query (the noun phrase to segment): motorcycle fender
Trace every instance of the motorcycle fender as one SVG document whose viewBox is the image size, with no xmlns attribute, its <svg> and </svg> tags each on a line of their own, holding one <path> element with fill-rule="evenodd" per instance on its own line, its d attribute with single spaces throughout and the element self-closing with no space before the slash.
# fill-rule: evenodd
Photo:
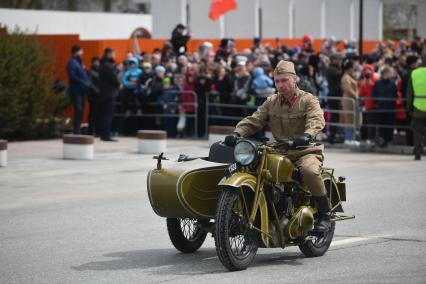
<svg viewBox="0 0 426 284">
<path fill-rule="evenodd" d="M 222 178 L 218 185 L 223 186 L 227 186 L 231 187 L 238 188 L 245 186 L 249 187 L 251 190 L 255 191 L 257 180 L 252 174 L 238 172 L 227 178 L 225 177 Z"/>
<path fill-rule="evenodd" d="M 335 179 L 328 173 L 323 173 L 322 176 L 324 183 L 328 182 L 327 183 L 328 186 L 326 186 L 327 194 L 330 204 L 330 208 L 331 208 L 333 212 L 344 212 L 342 206 L 342 201 L 346 201 L 346 194 L 344 186 L 341 185 L 339 186 Z"/>
<path fill-rule="evenodd" d="M 248 187 L 254 192 L 256 188 L 257 178 L 251 174 L 238 172 L 227 178 L 225 176 L 219 183 L 220 186 L 237 188 Z M 269 224 L 268 220 L 269 220 L 267 203 L 266 198 L 263 192 L 261 192 L 259 198 L 259 208 L 261 220 L 261 230 L 262 232 L 261 237 L 265 247 L 270 247 L 269 228 Z"/>
</svg>

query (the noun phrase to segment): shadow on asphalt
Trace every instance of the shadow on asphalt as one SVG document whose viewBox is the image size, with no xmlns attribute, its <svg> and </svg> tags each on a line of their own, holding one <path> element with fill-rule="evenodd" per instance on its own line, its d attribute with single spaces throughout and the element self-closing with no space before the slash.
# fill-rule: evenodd
<svg viewBox="0 0 426 284">
<path fill-rule="evenodd" d="M 175 249 L 149 249 L 143 250 L 119 252 L 105 254 L 104 257 L 115 258 L 111 260 L 89 262 L 78 266 L 70 267 L 74 270 L 81 271 L 109 271 L 113 270 L 148 269 L 148 273 L 156 275 L 162 274 L 185 275 L 195 275 L 209 273 L 223 273 L 228 271 L 222 265 L 217 257 L 215 249 L 203 249 L 191 254 L 178 253 Z M 258 267 L 274 265 L 302 265 L 304 264 L 297 260 L 305 258 L 302 254 L 286 254 L 283 250 L 283 253 L 266 253 L 258 254 L 250 267 Z"/>
<path fill-rule="evenodd" d="M 104 256 L 110 258 L 115 258 L 110 260 L 90 262 L 71 268 L 78 271 L 96 270 L 95 271 L 121 270 L 138 269 L 149 269 L 152 274 L 164 274 L 193 275 L 207 273 L 223 272 L 223 267 L 219 261 L 215 257 L 217 252 L 213 249 L 203 249 L 191 254 L 178 253 L 175 249 L 148 249 L 146 250 L 128 251 L 105 254 Z"/>
</svg>

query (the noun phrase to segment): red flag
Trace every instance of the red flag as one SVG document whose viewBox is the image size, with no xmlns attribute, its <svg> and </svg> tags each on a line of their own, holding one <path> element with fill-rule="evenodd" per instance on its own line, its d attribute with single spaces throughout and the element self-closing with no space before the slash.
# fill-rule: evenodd
<svg viewBox="0 0 426 284">
<path fill-rule="evenodd" d="M 214 21 L 218 19 L 221 15 L 226 14 L 228 11 L 236 9 L 237 7 L 235 0 L 212 0 L 210 7 L 209 16 L 210 19 Z"/>
</svg>

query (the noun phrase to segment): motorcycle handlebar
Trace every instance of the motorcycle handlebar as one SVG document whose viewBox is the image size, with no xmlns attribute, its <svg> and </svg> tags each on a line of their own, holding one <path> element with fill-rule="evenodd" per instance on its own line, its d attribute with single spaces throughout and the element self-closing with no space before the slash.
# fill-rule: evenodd
<svg viewBox="0 0 426 284">
<path fill-rule="evenodd" d="M 285 141 L 276 142 L 266 143 L 266 141 L 262 141 L 262 143 L 258 145 L 265 145 L 269 147 L 276 148 L 285 147 L 291 149 L 297 149 L 295 150 L 311 148 L 322 144 L 317 142 L 312 142 L 307 145 L 303 146 L 294 146 L 294 141 L 292 140 L 283 140 Z M 241 140 L 245 139 L 247 138 L 239 137 L 236 139 L 236 143 L 237 143 Z"/>
<path fill-rule="evenodd" d="M 311 148 L 316 146 L 320 145 L 320 143 L 314 142 L 309 143 L 308 145 L 302 146 L 298 146 L 294 147 L 293 143 L 295 142 L 292 140 L 284 140 L 286 141 L 274 142 L 266 145 L 273 148 L 288 147 L 288 148 L 301 149 Z"/>
</svg>

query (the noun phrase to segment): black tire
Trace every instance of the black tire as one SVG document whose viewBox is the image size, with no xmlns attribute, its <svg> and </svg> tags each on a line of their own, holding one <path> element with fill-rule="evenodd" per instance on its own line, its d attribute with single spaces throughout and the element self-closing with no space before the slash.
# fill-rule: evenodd
<svg viewBox="0 0 426 284">
<path fill-rule="evenodd" d="M 204 242 L 207 234 L 207 232 L 203 231 L 201 227 L 197 223 L 197 219 L 191 219 L 187 218 L 183 219 L 179 218 L 167 218 L 167 227 L 169 236 L 172 243 L 176 249 L 184 253 L 192 253 L 198 250 Z"/>
<path fill-rule="evenodd" d="M 316 257 L 324 255 L 327 251 L 328 250 L 333 238 L 334 234 L 335 226 L 335 222 L 331 223 L 330 231 L 326 233 L 322 236 L 320 237 L 316 237 L 315 240 L 310 240 L 306 241 L 299 245 L 299 248 L 304 255 L 308 257 Z"/>
<path fill-rule="evenodd" d="M 256 232 L 248 228 L 247 217 L 240 202 L 240 191 L 236 189 L 225 188 L 220 198 L 216 212 L 215 241 L 216 250 L 220 261 L 230 271 L 244 270 L 251 264 L 257 252 L 258 246 Z"/>
</svg>

